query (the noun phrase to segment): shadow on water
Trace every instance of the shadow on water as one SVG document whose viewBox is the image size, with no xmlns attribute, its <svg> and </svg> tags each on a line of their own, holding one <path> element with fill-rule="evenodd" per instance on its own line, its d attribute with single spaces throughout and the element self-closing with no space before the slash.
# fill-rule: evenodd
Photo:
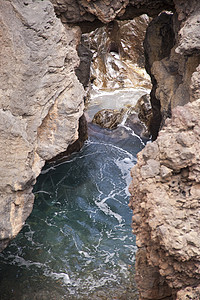
<svg viewBox="0 0 200 300">
<path fill-rule="evenodd" d="M 94 125 L 89 125 L 89 132 L 90 137 L 80 152 L 74 154 L 67 160 L 56 165 L 46 165 L 38 179 L 34 189 L 35 197 L 34 208 L 23 229 L 4 252 L 0 254 L 0 300 L 37 299 L 137 299 L 137 294 L 134 284 L 134 264 L 136 248 L 135 243 L 135 238 L 131 230 L 131 219 L 132 213 L 128 207 L 129 198 L 128 187 L 130 180 L 130 168 L 136 163 L 136 154 L 144 147 L 144 142 L 131 131 L 121 127 L 114 131 L 103 130 Z"/>
</svg>

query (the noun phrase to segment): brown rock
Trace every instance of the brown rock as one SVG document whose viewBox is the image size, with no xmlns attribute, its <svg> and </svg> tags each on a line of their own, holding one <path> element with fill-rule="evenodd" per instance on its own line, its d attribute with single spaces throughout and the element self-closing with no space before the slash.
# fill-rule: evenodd
<svg viewBox="0 0 200 300">
<path fill-rule="evenodd" d="M 130 191 L 132 195 L 130 205 L 138 220 L 133 219 L 133 229 L 137 237 L 137 245 L 146 249 L 146 256 L 147 266 L 143 268 L 138 260 L 136 265 L 137 269 L 138 278 L 147 270 L 153 268 L 151 273 L 157 272 L 158 278 L 162 277 L 163 282 L 166 282 L 174 295 L 178 291 L 177 298 L 172 299 L 188 299 L 186 293 L 193 295 L 190 299 L 198 299 L 198 292 L 195 292 L 195 287 L 200 286 L 200 240 L 199 217 L 200 205 L 199 201 L 200 197 L 200 171 L 199 167 L 200 163 L 199 147 L 200 139 L 198 130 L 200 123 L 200 100 L 197 100 L 184 106 L 174 109 L 171 120 L 167 120 L 167 126 L 162 129 L 156 141 L 148 145 L 143 151 L 139 153 L 137 165 L 132 170 L 132 174 L 133 180 L 130 187 Z M 168 288 L 161 298 L 157 290 L 158 294 L 151 295 L 151 283 L 147 288 L 146 292 L 138 279 L 138 283 L 141 299 L 163 299 L 169 297 Z M 156 290 L 156 286 L 152 282 L 152 294 Z M 157 288 L 158 290 L 161 284 L 157 282 Z M 153 282 L 156 275 L 152 275 Z"/>
<path fill-rule="evenodd" d="M 132 0 L 106 0 L 108 1 L 100 0 L 91 1 L 85 0 L 79 0 L 81 1 L 73 0 L 50 0 L 54 5 L 56 12 L 61 18 L 63 22 L 72 23 L 81 23 L 82 21 L 84 27 L 84 21 L 91 22 L 90 27 L 95 20 L 99 20 L 104 23 L 108 23 L 112 21 L 116 18 L 127 19 L 131 19 L 145 13 L 149 13 L 150 16 L 154 16 L 158 14 L 164 10 L 174 10 L 174 4 L 172 0 L 136 0 L 138 1 Z"/>
<path fill-rule="evenodd" d="M 158 132 L 165 122 L 166 118 L 171 117 L 171 110 L 178 105 L 184 105 L 199 98 L 199 85 L 200 80 L 199 73 L 200 55 L 199 46 L 200 48 L 199 39 L 200 26 L 198 21 L 200 8 L 199 2 L 194 0 L 191 4 L 178 1 L 175 1 L 177 14 L 173 14 L 165 13 L 160 15 L 152 21 L 148 28 L 144 44 L 145 48 L 146 64 L 147 71 L 151 76 L 153 86 L 151 94 L 151 100 L 153 111 L 153 116 L 151 124 L 151 130 L 154 141 L 157 136 Z M 190 8 L 195 6 L 195 9 Z"/>
<path fill-rule="evenodd" d="M 91 80 L 94 85 L 101 89 L 123 88 L 127 87 L 131 88 L 136 87 L 142 87 L 150 89 L 151 87 L 150 79 L 144 69 L 144 57 L 143 42 L 145 34 L 145 31 L 149 22 L 149 18 L 146 14 L 142 16 L 138 17 L 131 21 L 115 21 L 111 22 L 106 26 L 97 29 L 89 34 L 85 35 L 87 40 L 87 45 L 93 52 L 93 56 L 91 72 Z"/>
<path fill-rule="evenodd" d="M 112 129 L 114 129 L 122 122 L 124 114 L 125 114 L 125 110 L 122 109 L 121 111 L 114 109 L 103 109 L 96 113 L 93 118 L 92 123 L 96 124 L 103 128 Z"/>
<path fill-rule="evenodd" d="M 136 105 L 134 109 L 138 114 L 139 119 L 146 125 L 148 133 L 149 131 L 150 133 L 150 127 L 152 116 L 152 108 L 150 100 L 150 96 L 149 94 L 145 94 L 138 100 Z"/>
<path fill-rule="evenodd" d="M 149 265 L 148 262 L 145 249 L 141 248 L 137 251 L 136 258 L 136 274 L 135 278 L 138 283 L 138 287 L 140 292 L 140 299 L 147 299 L 158 300 L 156 299 L 172 300 L 172 293 L 171 289 L 163 278 L 159 273 L 157 268 L 154 267 Z"/>
</svg>

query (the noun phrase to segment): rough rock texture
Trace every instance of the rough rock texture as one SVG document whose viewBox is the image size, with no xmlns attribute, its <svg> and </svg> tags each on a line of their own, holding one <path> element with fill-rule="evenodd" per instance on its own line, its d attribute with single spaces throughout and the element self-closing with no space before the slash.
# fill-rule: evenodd
<svg viewBox="0 0 200 300">
<path fill-rule="evenodd" d="M 200 97 L 199 89 L 200 75 L 199 76 L 200 53 L 200 13 L 199 2 L 192 1 L 196 11 L 192 10 L 190 4 L 182 8 L 181 1 L 175 1 L 178 14 L 174 14 L 164 13 L 160 15 L 152 21 L 147 30 L 146 37 L 144 42 L 146 61 L 146 68 L 152 79 L 153 86 L 151 94 L 151 99 L 153 110 L 153 121 L 151 127 L 152 134 L 154 139 L 156 138 L 159 130 L 163 125 L 166 118 L 171 116 L 171 110 L 178 105 L 183 105 Z M 183 8 L 188 19 L 183 18 Z"/>
<path fill-rule="evenodd" d="M 183 1 L 179 0 L 78 0 L 51 0 L 59 17 L 66 23 L 81 25 L 82 30 L 90 30 L 101 23 L 109 23 L 115 19 L 129 19 L 145 13 L 154 17 L 164 10 L 177 11 L 174 15 L 166 14 L 154 19 L 148 30 L 146 39 L 148 43 L 147 68 L 152 78 L 153 88 L 151 95 L 154 116 L 152 126 L 153 139 L 155 139 L 166 118 L 171 116 L 171 111 L 178 105 L 190 104 L 175 109 L 172 119 L 162 131 L 156 142 L 149 144 L 139 156 L 138 163 L 131 173 L 134 177 L 131 190 L 134 195 L 131 205 L 134 210 L 134 230 L 137 235 L 137 243 L 140 249 L 137 255 L 137 280 L 141 299 L 193 299 L 198 300 L 200 296 L 199 243 L 199 202 L 200 196 L 199 137 L 200 79 L 200 0 Z M 31 192 L 33 184 L 45 161 L 63 151 L 78 138 L 78 121 L 83 111 L 83 89 L 74 72 L 79 60 L 75 48 L 80 37 L 79 29 L 64 27 L 54 14 L 53 7 L 48 1 L 26 0 L 0 0 L 0 39 L 1 43 L 0 54 L 0 132 L 1 157 L 0 194 L 1 198 L 0 251 L 6 246 L 9 240 L 17 234 L 32 209 L 33 197 Z M 114 49 L 113 43 L 110 49 Z"/>
<path fill-rule="evenodd" d="M 173 16 L 171 13 L 162 13 L 152 21 L 148 27 L 144 44 L 146 60 L 146 68 L 151 77 L 153 86 L 151 93 L 151 99 L 153 114 L 151 129 L 154 141 L 162 127 L 156 142 L 147 145 L 144 151 L 139 154 L 137 166 L 132 171 L 133 181 L 130 189 L 132 194 L 131 206 L 134 210 L 133 227 L 137 237 L 137 243 L 140 248 L 136 258 L 137 282 L 140 293 L 140 299 L 200 299 L 200 241 L 199 237 L 200 187 L 199 180 L 200 176 L 199 157 L 199 137 L 200 79 L 200 35 L 200 5 L 199 1 L 184 1 L 174 0 L 176 12 Z M 172 121 L 168 120 L 173 112 Z"/>
<path fill-rule="evenodd" d="M 92 119 L 92 123 L 96 124 L 103 128 L 110 129 L 116 129 L 120 123 L 126 126 L 133 130 L 135 134 L 139 135 L 140 137 L 150 139 L 149 125 L 152 115 L 152 113 L 149 94 L 145 94 L 138 100 L 135 106 L 128 105 L 124 105 L 121 109 L 103 109 L 97 112 Z"/>
<path fill-rule="evenodd" d="M 199 225 L 200 215 L 200 156 L 199 152 L 200 136 L 200 100 L 197 100 L 184 106 L 179 106 L 174 109 L 171 120 L 167 120 L 166 125 L 160 132 L 156 141 L 147 145 L 144 150 L 139 153 L 137 165 L 133 168 L 131 172 L 133 179 L 130 189 L 132 195 L 130 203 L 134 213 L 133 220 L 133 230 L 137 237 L 137 244 L 140 250 L 137 256 L 137 281 L 139 288 L 141 299 L 180 299 L 199 299 L 200 293 L 200 229 Z M 190 298 L 185 295 L 190 295 Z"/>
<path fill-rule="evenodd" d="M 114 109 L 102 109 L 94 115 L 92 122 L 93 123 L 98 125 L 103 128 L 112 129 L 114 129 L 122 122 L 125 111 L 126 113 L 125 109 L 118 110 Z"/>
<path fill-rule="evenodd" d="M 94 22 L 95 20 L 99 20 L 103 23 L 108 23 L 116 18 L 125 19 L 131 19 L 142 14 L 147 13 L 151 16 L 155 16 L 156 15 L 163 10 L 170 10 L 174 8 L 174 4 L 172 0 L 113 0 L 106 0 L 108 1 L 100 0 L 51 0 L 55 7 L 56 12 L 61 18 L 63 22 L 74 23 L 80 23 L 86 21 Z"/>
<path fill-rule="evenodd" d="M 78 134 L 78 139 L 68 146 L 66 150 L 60 153 L 48 161 L 48 163 L 57 163 L 59 159 L 59 161 L 66 161 L 72 153 L 80 151 L 84 144 L 84 143 L 88 138 L 88 124 L 84 113 L 79 119 Z"/>
<path fill-rule="evenodd" d="M 136 106 L 134 108 L 135 112 L 138 113 L 138 117 L 142 123 L 144 123 L 147 129 L 147 132 L 151 133 L 150 132 L 150 125 L 152 117 L 152 108 L 150 100 L 150 96 L 149 94 L 145 94 L 138 100 Z"/>
<path fill-rule="evenodd" d="M 0 229 L 0 251 L 4 248 L 10 239 L 16 236 L 32 209 L 33 201 L 32 187 L 45 161 L 63 151 L 77 139 L 79 118 L 83 113 L 83 99 L 84 91 L 74 72 L 74 68 L 78 66 L 79 62 L 76 49 L 80 34 L 79 30 L 66 28 L 62 24 L 59 19 L 55 16 L 52 4 L 47 1 L 28 1 L 13 0 L 11 1 L 0 1 L 0 39 L 1 43 L 0 52 L 0 143 L 1 147 L 0 168 L 0 187 L 1 201 L 0 216 L 1 220 Z"/>
<path fill-rule="evenodd" d="M 149 89 L 151 89 L 151 85 L 150 78 L 144 69 L 144 58 L 143 41 L 145 36 L 145 32 L 150 20 L 146 14 L 129 21 L 114 21 L 93 31 L 89 34 L 85 34 L 85 42 L 92 51 L 93 55 L 91 71 L 91 80 L 93 85 L 99 89 L 133 88 L 142 87 Z"/>
</svg>

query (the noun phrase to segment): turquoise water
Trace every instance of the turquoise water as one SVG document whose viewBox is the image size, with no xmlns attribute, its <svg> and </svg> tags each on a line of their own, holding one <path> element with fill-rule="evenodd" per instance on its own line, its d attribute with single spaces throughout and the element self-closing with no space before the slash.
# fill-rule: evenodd
<svg viewBox="0 0 200 300">
<path fill-rule="evenodd" d="M 0 300 L 43 299 L 137 299 L 137 294 L 134 283 L 134 265 L 136 248 L 135 243 L 135 237 L 132 233 L 131 224 L 132 213 L 128 206 L 129 199 L 128 186 L 130 182 L 130 168 L 136 163 L 136 155 L 144 146 L 143 141 L 130 130 L 122 126 L 114 131 L 100 129 L 93 125 L 89 125 L 89 139 L 79 153 L 74 154 L 68 159 L 59 163 L 45 166 L 34 189 L 35 197 L 34 208 L 23 229 L 4 252 L 0 254 Z"/>
</svg>

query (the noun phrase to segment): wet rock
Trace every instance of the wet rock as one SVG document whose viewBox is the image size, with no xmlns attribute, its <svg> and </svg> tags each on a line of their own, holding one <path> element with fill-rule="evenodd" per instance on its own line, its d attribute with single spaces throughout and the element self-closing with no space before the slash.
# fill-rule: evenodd
<svg viewBox="0 0 200 300">
<path fill-rule="evenodd" d="M 122 122 L 123 118 L 124 115 L 126 111 L 123 109 L 119 111 L 120 110 L 112 109 L 104 109 L 98 112 L 97 112 L 93 118 L 92 123 L 96 124 L 103 128 L 112 129 L 114 129 Z"/>
<path fill-rule="evenodd" d="M 133 110 L 131 110 L 127 117 L 124 125 L 129 128 L 133 130 L 134 133 L 144 139 L 149 139 L 150 137 L 150 135 L 147 128 L 143 122 L 142 123 L 137 113 Z"/>
<path fill-rule="evenodd" d="M 152 109 L 150 101 L 150 96 L 149 94 L 145 94 L 138 100 L 136 106 L 132 109 L 129 111 L 127 119 L 125 123 L 127 125 L 131 127 L 132 129 L 132 127 L 131 123 L 138 124 L 142 129 L 140 133 L 136 133 L 140 136 L 146 137 L 150 137 L 150 125 L 152 117 Z"/>
<path fill-rule="evenodd" d="M 133 230 L 137 237 L 136 240 L 138 247 L 145 250 L 145 263 L 143 268 L 138 257 L 136 265 L 137 280 L 140 293 L 141 299 L 168 299 L 170 290 L 171 288 L 174 296 L 169 299 L 187 299 L 187 294 L 191 295 L 191 299 L 198 299 L 198 293 L 200 286 L 200 275 L 199 270 L 200 264 L 199 215 L 200 205 L 199 201 L 200 193 L 200 166 L 199 144 L 200 140 L 199 136 L 200 122 L 200 100 L 197 100 L 184 106 L 179 106 L 172 111 L 172 120 L 168 119 L 165 126 L 161 131 L 156 141 L 147 145 L 144 150 L 139 153 L 137 165 L 131 171 L 133 179 L 130 187 L 130 191 L 132 195 L 130 205 L 134 211 L 133 222 Z M 146 289 L 141 282 L 141 278 L 148 269 L 154 268 L 149 273 L 155 274 L 147 276 L 145 281 L 147 284 Z M 164 285 L 162 298 L 159 291 L 161 281 Z M 153 280 L 157 275 L 157 281 Z"/>
<path fill-rule="evenodd" d="M 135 134 L 145 139 L 150 139 L 149 125 L 152 114 L 151 111 L 151 107 L 150 98 L 148 94 L 141 96 L 137 103 L 134 107 L 127 105 L 120 110 L 114 109 L 104 109 L 97 112 L 93 118 L 92 123 L 96 124 L 103 128 L 112 129 L 116 129 L 119 124 L 124 123 L 125 126 L 133 130 Z"/>
<path fill-rule="evenodd" d="M 149 18 L 146 14 L 131 21 L 115 21 L 111 22 L 106 26 L 97 29 L 89 34 L 85 35 L 88 47 L 93 51 L 93 56 L 91 72 L 91 76 L 92 86 L 102 89 L 124 88 L 127 87 L 131 88 L 136 87 L 143 87 L 149 89 L 151 88 L 150 78 L 149 77 L 144 69 L 144 57 L 143 42 L 146 28 L 149 22 Z"/>
</svg>

